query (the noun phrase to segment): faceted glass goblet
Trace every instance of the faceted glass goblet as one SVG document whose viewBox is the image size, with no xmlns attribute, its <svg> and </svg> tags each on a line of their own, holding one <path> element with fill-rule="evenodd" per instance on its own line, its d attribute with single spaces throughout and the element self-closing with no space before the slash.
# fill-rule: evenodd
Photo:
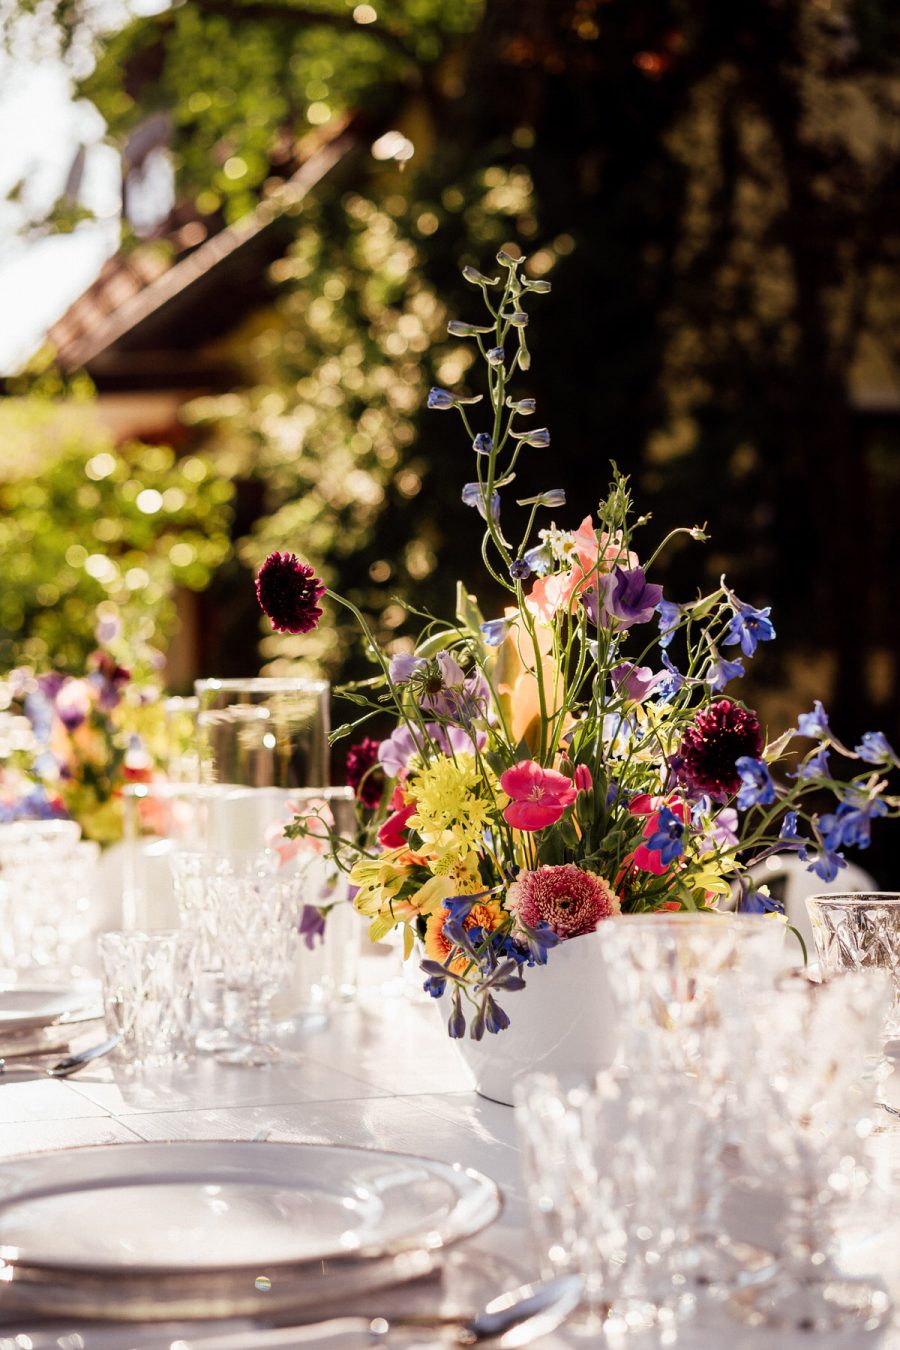
<svg viewBox="0 0 900 1350">
<path fill-rule="evenodd" d="M 750 1325 L 797 1331 L 835 1331 L 848 1326 L 873 1327 L 885 1316 L 890 1304 L 884 1290 L 867 1280 L 847 1277 L 831 1258 L 833 1201 L 847 1185 L 847 1171 L 861 1143 L 855 1129 L 871 1105 L 863 1084 L 866 1052 L 891 999 L 890 982 L 885 971 L 866 970 L 842 973 L 825 982 L 815 982 L 799 972 L 781 981 L 776 991 L 757 998 L 748 1010 L 746 1030 L 759 1065 L 747 1103 L 747 1129 L 760 1161 L 786 1202 L 777 1272 L 770 1281 L 737 1293 L 729 1305 L 733 1314 Z"/>
</svg>

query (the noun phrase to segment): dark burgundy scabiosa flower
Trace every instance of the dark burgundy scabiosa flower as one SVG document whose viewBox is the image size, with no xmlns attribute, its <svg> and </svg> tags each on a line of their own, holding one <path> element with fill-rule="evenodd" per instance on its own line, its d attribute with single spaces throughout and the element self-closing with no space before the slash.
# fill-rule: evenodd
<svg viewBox="0 0 900 1350">
<path fill-rule="evenodd" d="M 384 774 L 378 766 L 377 755 L 380 742 L 366 736 L 349 748 L 346 760 L 345 777 L 347 785 L 352 788 L 361 804 L 368 809 L 375 809 L 379 804 L 383 793 L 385 782 Z"/>
<path fill-rule="evenodd" d="M 256 579 L 256 592 L 259 604 L 278 632 L 307 633 L 315 629 L 322 615 L 317 602 L 326 589 L 325 584 L 315 575 L 311 566 L 299 560 L 294 554 L 274 552 L 264 562 Z"/>
<path fill-rule="evenodd" d="M 755 713 L 728 699 L 719 699 L 697 714 L 692 725 L 687 728 L 678 751 L 680 780 L 690 793 L 705 794 L 718 798 L 734 794 L 741 786 L 741 775 L 736 766 L 736 761 L 743 757 L 760 758 L 763 746 L 760 724 Z"/>
</svg>

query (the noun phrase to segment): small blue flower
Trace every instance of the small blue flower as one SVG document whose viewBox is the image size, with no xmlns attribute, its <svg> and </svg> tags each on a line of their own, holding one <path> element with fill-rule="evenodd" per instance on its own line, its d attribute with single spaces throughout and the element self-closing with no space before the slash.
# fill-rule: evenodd
<svg viewBox="0 0 900 1350">
<path fill-rule="evenodd" d="M 795 840 L 799 838 L 797 830 L 798 813 L 793 810 L 789 810 L 784 816 L 779 834 L 779 838 L 786 841 L 791 840 Z"/>
<path fill-rule="evenodd" d="M 479 626 L 486 646 L 498 646 L 502 644 L 509 632 L 514 620 L 510 618 L 502 618 L 484 622 Z"/>
<path fill-rule="evenodd" d="M 455 396 L 451 392 L 439 387 L 434 387 L 430 389 L 427 399 L 427 407 L 431 410 L 447 410 L 453 408 L 456 404 Z"/>
<path fill-rule="evenodd" d="M 816 739 L 822 739 L 830 734 L 828 717 L 820 700 L 815 700 L 813 712 L 801 714 L 798 719 L 797 735 Z"/>
<path fill-rule="evenodd" d="M 681 613 L 681 608 L 678 604 L 662 599 L 656 608 L 659 618 L 659 646 L 664 649 L 670 645 L 679 621 Z"/>
<path fill-rule="evenodd" d="M 527 398 L 519 400 L 514 400 L 507 398 L 506 403 L 511 410 L 519 415 L 533 415 L 536 410 L 536 400 L 532 398 Z"/>
<path fill-rule="evenodd" d="M 738 903 L 738 912 L 746 914 L 784 913 L 784 902 L 758 891 L 753 891 L 741 896 Z"/>
<path fill-rule="evenodd" d="M 809 861 L 808 870 L 816 874 L 828 884 L 835 879 L 840 869 L 846 866 L 846 862 L 842 855 L 826 848 L 821 850 L 815 850 L 811 853 L 807 850 L 803 850 L 799 856 L 805 861 Z"/>
<path fill-rule="evenodd" d="M 734 763 L 742 781 L 737 800 L 738 808 L 744 810 L 756 805 L 767 805 L 775 800 L 775 788 L 767 766 L 763 760 L 741 755 Z"/>
<path fill-rule="evenodd" d="M 716 653 L 715 657 L 705 681 L 714 692 L 721 692 L 730 680 L 742 677 L 745 673 L 743 662 L 739 659 L 732 661 L 727 660 Z"/>
<path fill-rule="evenodd" d="M 477 433 L 473 441 L 473 448 L 476 453 L 482 455 L 490 455 L 493 449 L 493 443 L 492 436 L 488 433 Z"/>
<path fill-rule="evenodd" d="M 855 747 L 857 755 L 866 762 L 877 765 L 900 765 L 900 760 L 885 736 L 881 731 L 864 733 L 861 743 Z"/>
<path fill-rule="evenodd" d="M 536 448 L 547 448 L 550 444 L 550 434 L 548 428 L 539 428 L 526 432 L 519 432 L 511 431 L 510 434 L 513 438 L 529 446 Z"/>
<path fill-rule="evenodd" d="M 767 641 L 775 638 L 775 631 L 770 619 L 771 607 L 759 610 L 745 604 L 741 604 L 732 617 L 724 640 L 724 645 L 740 644 L 745 656 L 752 658 L 760 641 Z"/>
<path fill-rule="evenodd" d="M 685 684 L 685 678 L 671 660 L 667 651 L 663 650 L 661 654 L 661 662 L 669 674 L 658 682 L 654 691 L 654 696 L 659 703 L 665 703 L 671 700 Z"/>
<path fill-rule="evenodd" d="M 435 976 L 431 976 L 424 982 L 423 989 L 433 998 L 440 998 L 444 993 L 446 986 L 446 978 Z"/>
<path fill-rule="evenodd" d="M 531 574 L 531 570 L 527 562 L 523 559 L 516 559 L 509 565 L 509 575 L 514 580 L 527 580 Z"/>
<path fill-rule="evenodd" d="M 504 362 L 505 356 L 504 348 L 500 346 L 489 349 L 486 354 L 486 359 L 489 365 L 493 367 L 502 366 Z"/>
<path fill-rule="evenodd" d="M 667 807 L 663 806 L 659 813 L 656 832 L 646 840 L 646 849 L 659 853 L 661 862 L 665 867 L 684 851 L 684 826 Z"/>
<path fill-rule="evenodd" d="M 801 780 L 811 779 L 819 776 L 830 778 L 829 755 L 828 749 L 823 746 L 813 755 L 798 767 L 797 771 L 789 776 Z"/>
<path fill-rule="evenodd" d="M 544 576 L 551 570 L 553 563 L 552 555 L 547 545 L 541 545 L 527 551 L 524 555 L 524 559 L 528 564 L 533 574 L 537 576 Z"/>
<path fill-rule="evenodd" d="M 510 1023 L 509 1017 L 505 1012 L 495 1001 L 489 993 L 485 1002 L 485 1020 L 486 1028 L 489 1033 L 495 1034 L 507 1028 Z"/>
<path fill-rule="evenodd" d="M 486 515 L 483 491 L 480 484 L 473 482 L 465 485 L 461 494 L 461 498 L 464 504 L 475 507 L 482 518 L 486 520 Z M 491 517 L 496 524 L 499 520 L 500 510 L 500 493 L 495 491 L 492 495 L 491 502 Z"/>
<path fill-rule="evenodd" d="M 867 848 L 871 845 L 871 820 L 888 814 L 886 804 L 876 797 L 841 802 L 836 811 L 821 817 L 820 826 L 822 837 L 828 849 L 836 850 L 844 846 Z"/>
</svg>

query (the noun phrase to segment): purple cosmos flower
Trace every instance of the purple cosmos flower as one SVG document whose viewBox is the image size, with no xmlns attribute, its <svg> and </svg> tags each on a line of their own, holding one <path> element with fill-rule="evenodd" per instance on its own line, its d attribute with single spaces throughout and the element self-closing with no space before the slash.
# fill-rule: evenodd
<svg viewBox="0 0 900 1350">
<path fill-rule="evenodd" d="M 861 743 L 855 747 L 856 753 L 865 762 L 878 765 L 900 764 L 900 760 L 885 736 L 881 731 L 864 733 Z"/>
<path fill-rule="evenodd" d="M 659 640 L 660 647 L 664 649 L 670 645 L 679 622 L 681 613 L 681 606 L 673 602 L 661 600 L 656 608 L 659 618 L 658 622 L 660 635 Z"/>
<path fill-rule="evenodd" d="M 742 755 L 734 763 L 741 780 L 741 786 L 737 799 L 738 809 L 746 810 L 755 805 L 767 805 L 775 800 L 775 788 L 768 769 L 763 760 Z"/>
<path fill-rule="evenodd" d="M 499 646 L 506 638 L 514 621 L 513 617 L 492 620 L 482 623 L 480 628 L 485 644 L 489 646 Z"/>
<path fill-rule="evenodd" d="M 645 845 L 648 850 L 659 853 L 662 865 L 666 867 L 684 851 L 684 824 L 664 805 L 658 815 L 656 832 L 648 838 Z"/>
<path fill-rule="evenodd" d="M 815 700 L 813 712 L 801 714 L 798 719 L 797 735 L 816 739 L 821 739 L 827 736 L 830 732 L 828 717 L 820 700 Z"/>
<path fill-rule="evenodd" d="M 647 666 L 638 667 L 629 662 L 623 662 L 614 667 L 610 673 L 610 677 L 617 692 L 622 693 L 629 699 L 639 703 L 649 696 L 665 677 L 660 673 L 655 673 Z"/>
<path fill-rule="evenodd" d="M 292 553 L 273 552 L 264 562 L 256 579 L 256 593 L 259 604 L 271 621 L 276 632 L 307 633 L 315 629 L 323 614 L 317 603 L 326 590 L 325 584 L 315 575 L 312 566 L 302 562 Z"/>
<path fill-rule="evenodd" d="M 741 603 L 736 613 L 732 616 L 727 633 L 724 639 L 724 645 L 740 644 L 745 656 L 752 658 L 760 641 L 767 641 L 775 638 L 776 634 L 770 619 L 771 607 L 760 610 Z"/>
<path fill-rule="evenodd" d="M 612 585 L 606 587 L 605 608 L 608 615 L 617 619 L 620 627 L 626 628 L 648 622 L 656 611 L 662 597 L 662 586 L 647 583 L 643 568 L 623 569 L 617 566 L 614 570 Z"/>
<path fill-rule="evenodd" d="M 473 440 L 473 449 L 477 454 L 484 455 L 490 455 L 493 449 L 493 443 L 492 436 L 488 433 L 478 433 Z"/>
<path fill-rule="evenodd" d="M 713 691 L 718 692 L 723 691 L 728 682 L 733 679 L 742 677 L 745 673 L 742 660 L 728 661 L 717 653 L 706 677 L 706 682 Z"/>
<path fill-rule="evenodd" d="M 310 950 L 314 949 L 317 943 L 321 943 L 324 939 L 325 929 L 325 917 L 314 905 L 304 904 L 302 911 L 298 930 L 300 935 L 303 939 L 306 947 Z"/>
<path fill-rule="evenodd" d="M 829 756 L 829 751 L 823 746 L 813 755 L 798 767 L 797 771 L 789 776 L 801 780 L 809 779 L 820 776 L 830 777 Z"/>
</svg>

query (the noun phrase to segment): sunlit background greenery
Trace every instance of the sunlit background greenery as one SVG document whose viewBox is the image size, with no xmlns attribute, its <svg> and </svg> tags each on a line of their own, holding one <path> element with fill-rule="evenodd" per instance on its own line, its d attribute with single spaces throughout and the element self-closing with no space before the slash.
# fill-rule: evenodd
<svg viewBox="0 0 900 1350">
<path fill-rule="evenodd" d="M 569 490 L 559 525 L 576 525 L 601 496 L 610 457 L 634 476 L 639 504 L 655 514 L 651 532 L 708 520 L 712 546 L 679 550 L 662 580 L 676 599 L 725 570 L 748 601 L 774 604 L 779 641 L 739 690 L 781 725 L 822 693 L 846 739 L 876 724 L 896 736 L 900 590 L 895 523 L 900 505 L 898 258 L 900 254 L 900 13 L 882 0 L 736 0 L 372 0 L 197 0 L 105 30 L 107 10 L 88 0 L 65 6 L 6 4 L 6 42 L 49 41 L 80 71 L 78 90 L 99 108 L 117 147 L 152 113 L 168 114 L 177 210 L 215 230 L 276 197 L 298 145 L 351 114 L 367 147 L 390 128 L 408 142 L 412 158 L 355 157 L 345 174 L 293 207 L 294 239 L 271 268 L 276 295 L 221 336 L 240 377 L 185 404 L 178 452 L 107 444 L 70 393 L 23 394 L 11 410 L 26 470 L 3 469 L 4 552 L 19 571 L 0 602 L 4 658 L 77 662 L 87 646 L 97 603 L 118 605 L 165 650 L 180 586 L 203 590 L 203 673 L 251 673 L 253 668 L 351 671 L 360 658 L 336 616 L 307 639 L 274 636 L 258 621 L 251 572 L 272 547 L 295 549 L 373 614 L 388 642 L 408 640 L 406 603 L 447 608 L 457 574 L 482 591 L 477 518 L 458 501 L 471 453 L 452 419 L 422 412 L 428 384 L 466 385 L 471 349 L 445 335 L 448 316 L 471 317 L 473 297 L 457 274 L 465 261 L 487 269 L 498 246 L 521 249 L 554 290 L 534 313 L 529 387 L 554 438 L 550 455 L 532 454 L 516 496 L 547 485 Z M 123 222 L 124 249 L 160 248 Z M 50 218 L 71 223 L 72 202 L 59 201 Z M 160 494 L 159 511 L 141 509 L 144 492 Z"/>
</svg>

